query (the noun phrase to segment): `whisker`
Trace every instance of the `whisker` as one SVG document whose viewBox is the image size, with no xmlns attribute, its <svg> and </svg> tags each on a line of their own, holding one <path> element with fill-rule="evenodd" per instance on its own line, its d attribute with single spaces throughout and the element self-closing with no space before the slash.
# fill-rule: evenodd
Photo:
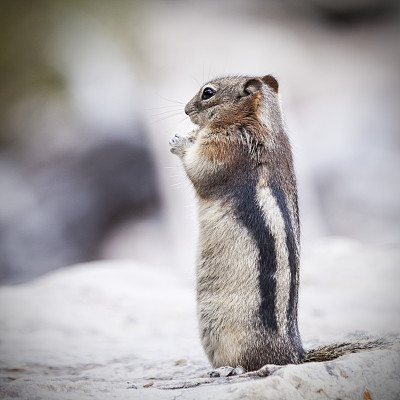
<svg viewBox="0 0 400 400">
<path fill-rule="evenodd" d="M 210 81 L 211 77 L 211 72 L 213 68 L 211 64 L 211 62 L 208 67 L 208 75 L 207 80 Z"/>
<path fill-rule="evenodd" d="M 161 109 L 170 108 L 182 109 L 183 108 L 179 105 L 165 105 L 165 106 L 149 108 L 147 108 L 143 109 L 147 111 L 152 110 L 157 110 Z"/>
<path fill-rule="evenodd" d="M 177 104 L 185 105 L 185 103 L 177 100 L 173 100 L 160 95 L 159 96 L 159 97 L 169 102 Z"/>
<path fill-rule="evenodd" d="M 152 115 L 152 117 L 168 114 L 174 114 L 174 115 L 178 114 L 182 114 L 182 111 L 180 110 L 169 110 L 165 111 L 158 113 Z"/>
<path fill-rule="evenodd" d="M 157 123 L 165 120 L 170 118 L 177 117 L 181 115 L 181 113 L 176 113 L 171 115 L 165 116 L 167 117 L 160 118 L 154 121 L 154 122 L 158 122 Z"/>
<path fill-rule="evenodd" d="M 178 125 L 184 122 L 188 119 L 188 116 L 185 116 L 184 118 L 177 122 L 177 126 Z"/>
<path fill-rule="evenodd" d="M 171 184 L 171 187 L 178 187 L 187 183 L 186 181 L 184 181 L 180 182 Z"/>
<path fill-rule="evenodd" d="M 197 78 L 196 78 L 192 75 L 190 75 L 193 80 L 195 81 L 197 86 L 200 87 L 204 85 L 201 85 Z"/>
</svg>

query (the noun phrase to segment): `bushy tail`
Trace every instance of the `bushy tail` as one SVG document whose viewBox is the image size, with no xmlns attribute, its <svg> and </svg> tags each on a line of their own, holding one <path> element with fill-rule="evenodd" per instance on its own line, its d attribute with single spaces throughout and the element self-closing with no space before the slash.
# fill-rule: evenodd
<svg viewBox="0 0 400 400">
<path fill-rule="evenodd" d="M 305 351 L 301 362 L 314 362 L 329 361 L 347 354 L 370 350 L 386 349 L 395 343 L 387 338 L 377 338 L 373 339 L 369 338 L 356 338 L 345 342 L 322 345 L 315 348 Z"/>
</svg>

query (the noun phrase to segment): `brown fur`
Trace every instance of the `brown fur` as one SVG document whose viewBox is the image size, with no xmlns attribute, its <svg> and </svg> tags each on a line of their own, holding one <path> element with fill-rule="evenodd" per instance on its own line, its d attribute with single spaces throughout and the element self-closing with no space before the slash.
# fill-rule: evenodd
<svg viewBox="0 0 400 400">
<path fill-rule="evenodd" d="M 216 92 L 208 99 L 202 99 L 203 88 L 187 105 L 185 111 L 200 128 L 191 140 L 177 136 L 171 140 L 172 151 L 181 157 L 186 171 L 193 184 L 199 199 L 200 240 L 197 267 L 197 292 L 200 333 L 204 348 L 213 366 L 217 367 L 227 364 L 240 364 L 248 370 L 254 370 L 267 363 L 299 363 L 303 352 L 297 326 L 298 246 L 299 234 L 296 185 L 289 141 L 285 133 L 277 90 L 277 82 L 273 77 L 228 77 L 215 80 L 204 86 Z M 291 253 L 294 258 L 296 270 L 289 271 L 289 251 L 286 244 L 287 235 L 281 209 L 274 188 L 286 199 L 287 215 L 293 228 Z M 259 271 L 263 250 L 260 246 L 271 246 L 271 254 L 262 262 L 271 264 L 270 268 L 276 267 L 276 272 Z M 264 290 L 260 280 L 265 279 L 266 284 L 275 279 L 277 293 L 275 298 Z M 286 316 L 291 295 L 293 299 L 290 322 Z M 275 314 L 270 322 L 270 326 L 264 321 L 268 314 Z M 270 244 L 264 241 L 264 229 L 270 236 Z M 294 284 L 292 291 L 289 280 Z M 252 208 L 257 215 L 252 216 Z M 262 279 L 261 274 L 268 274 Z"/>
<path fill-rule="evenodd" d="M 186 105 L 185 111 L 200 128 L 186 137 L 176 135 L 171 140 L 171 151 L 179 156 L 198 196 L 200 233 L 197 267 L 197 297 L 200 335 L 204 349 L 213 367 L 242 365 L 246 370 L 260 369 L 264 364 L 282 364 L 329 359 L 354 349 L 368 349 L 370 345 L 323 346 L 307 352 L 303 350 L 297 325 L 297 302 L 299 279 L 299 257 L 300 233 L 296 183 L 291 149 L 282 116 L 276 79 L 270 75 L 262 77 L 227 77 L 214 80 L 204 86 Z"/>
</svg>

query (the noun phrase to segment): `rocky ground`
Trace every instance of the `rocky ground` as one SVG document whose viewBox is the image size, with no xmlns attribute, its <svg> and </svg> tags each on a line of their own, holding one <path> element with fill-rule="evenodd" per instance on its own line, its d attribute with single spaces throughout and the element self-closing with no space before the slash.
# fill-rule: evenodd
<svg viewBox="0 0 400 400">
<path fill-rule="evenodd" d="M 0 288 L 0 326 L 1 330 L 0 357 L 1 378 L 0 395 L 2 399 L 202 399 L 298 399 L 398 399 L 400 392 L 400 354 L 398 348 L 348 355 L 334 361 L 272 368 L 268 377 L 242 376 L 210 378 L 208 373 L 211 369 L 203 353 L 197 334 L 193 280 L 163 268 L 144 265 L 131 261 L 105 261 L 79 265 L 52 273 L 33 282 L 17 286 L 8 286 Z M 315 244 L 315 249 L 304 256 L 300 305 L 300 327 L 306 345 L 342 339 L 350 331 L 362 329 L 374 334 L 400 332 L 398 313 L 400 302 L 397 286 L 400 272 L 397 267 L 400 256 L 400 249 L 364 247 L 348 240 L 331 238 Z M 361 265 L 364 277 L 358 276 Z"/>
</svg>

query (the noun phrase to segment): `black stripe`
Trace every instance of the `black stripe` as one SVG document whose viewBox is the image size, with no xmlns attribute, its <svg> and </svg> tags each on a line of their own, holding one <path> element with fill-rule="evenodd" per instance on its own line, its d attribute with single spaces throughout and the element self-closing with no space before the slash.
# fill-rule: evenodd
<svg viewBox="0 0 400 400">
<path fill-rule="evenodd" d="M 298 336 L 297 319 L 298 286 L 298 260 L 298 252 L 295 235 L 297 235 L 293 229 L 292 221 L 288 209 L 287 199 L 283 191 L 276 185 L 272 185 L 272 192 L 280 209 L 284 221 L 286 234 L 286 245 L 288 250 L 290 271 L 291 275 L 290 293 L 287 313 L 288 321 L 288 330 L 291 335 Z"/>
<path fill-rule="evenodd" d="M 273 330 L 277 331 L 277 322 L 275 310 L 276 285 L 275 276 L 277 265 L 275 243 L 274 239 L 268 226 L 265 221 L 263 213 L 257 200 L 256 193 L 257 178 L 252 178 L 251 176 L 247 179 L 240 179 L 240 183 L 235 185 L 234 196 L 233 196 L 236 207 L 237 217 L 248 230 L 255 241 L 259 251 L 259 260 L 258 264 L 259 272 L 259 281 L 261 298 L 260 313 L 261 320 L 263 325 Z"/>
</svg>

